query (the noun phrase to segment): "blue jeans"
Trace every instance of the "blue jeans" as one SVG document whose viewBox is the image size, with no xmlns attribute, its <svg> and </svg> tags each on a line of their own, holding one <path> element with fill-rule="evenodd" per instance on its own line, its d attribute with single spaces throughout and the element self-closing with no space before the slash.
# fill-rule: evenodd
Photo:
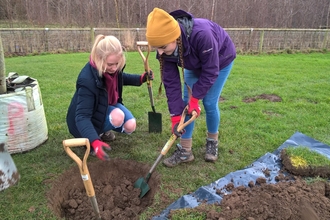
<svg viewBox="0 0 330 220">
<path fill-rule="evenodd" d="M 108 130 L 113 130 L 117 132 L 123 133 L 124 132 L 123 125 L 125 124 L 125 122 L 133 118 L 135 118 L 134 117 L 130 111 L 123 105 L 119 103 L 116 104 L 111 106 L 108 106 L 106 119 L 104 125 L 103 132 L 110 131 Z M 114 127 L 110 122 L 109 116 L 112 110 L 114 109 L 117 108 L 121 109 L 124 113 L 125 114 L 124 121 L 122 125 L 122 126 L 118 127 Z"/>
<path fill-rule="evenodd" d="M 208 92 L 202 101 L 206 115 L 206 119 L 207 131 L 210 133 L 217 133 L 219 129 L 220 121 L 220 111 L 218 103 L 223 88 L 233 66 L 233 62 L 232 62 L 223 69 L 219 71 L 219 75 L 217 79 Z M 193 71 L 185 69 L 184 74 L 185 82 L 192 88 L 195 83 L 197 82 L 198 78 Z M 192 135 L 194 127 L 194 121 L 185 128 L 186 132 L 182 136 L 183 140 L 184 139 L 192 138 Z M 184 86 L 184 102 L 188 105 L 189 97 L 188 90 L 186 86 Z"/>
</svg>

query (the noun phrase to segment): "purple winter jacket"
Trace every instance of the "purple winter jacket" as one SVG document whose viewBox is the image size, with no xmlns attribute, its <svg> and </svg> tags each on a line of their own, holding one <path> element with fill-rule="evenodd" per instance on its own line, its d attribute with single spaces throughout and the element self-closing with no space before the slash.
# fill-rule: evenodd
<svg viewBox="0 0 330 220">
<path fill-rule="evenodd" d="M 220 70 L 230 64 L 236 57 L 236 50 L 234 45 L 227 32 L 219 25 L 207 19 L 201 18 L 195 18 L 189 13 L 182 10 L 177 10 L 170 13 L 174 18 L 178 20 L 181 30 L 181 35 L 183 47 L 183 56 L 184 68 L 193 71 L 199 78 L 192 88 L 192 96 L 198 99 L 203 99 L 217 78 Z M 162 54 L 163 64 L 163 81 L 166 92 L 168 107 L 171 116 L 181 115 L 186 105 L 182 98 L 182 85 L 180 78 L 181 64 L 179 60 L 179 55 L 168 55 Z M 157 52 L 157 57 L 159 60 L 159 55 Z"/>
</svg>

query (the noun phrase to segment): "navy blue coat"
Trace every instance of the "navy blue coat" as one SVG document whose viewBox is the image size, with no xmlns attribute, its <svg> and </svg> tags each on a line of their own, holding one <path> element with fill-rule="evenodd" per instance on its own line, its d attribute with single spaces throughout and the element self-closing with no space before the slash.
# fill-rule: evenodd
<svg viewBox="0 0 330 220">
<path fill-rule="evenodd" d="M 76 90 L 69 106 L 66 119 L 69 131 L 75 138 L 88 138 L 91 144 L 95 139 L 100 139 L 99 136 L 103 132 L 103 128 L 106 116 L 108 105 L 108 95 L 104 81 L 104 78 L 99 77 L 97 69 L 91 66 L 89 62 L 88 62 L 81 71 L 77 79 L 76 86 Z M 123 85 L 140 86 L 142 85 L 139 74 L 129 74 L 121 71 L 118 75 L 118 103 L 123 103 L 122 97 Z"/>
<path fill-rule="evenodd" d="M 219 71 L 230 64 L 236 57 L 236 50 L 234 45 L 227 32 L 219 25 L 207 19 L 201 18 L 195 18 L 189 13 L 182 10 L 177 10 L 170 13 L 179 22 L 183 47 L 183 60 L 184 68 L 191 70 L 200 78 L 198 80 L 194 85 L 192 89 L 192 95 L 198 99 L 203 99 L 219 75 Z M 180 97 L 182 97 L 182 84 L 180 78 L 180 74 L 178 66 L 182 66 L 178 55 L 169 55 L 162 54 L 163 60 L 163 74 L 162 78 L 166 92 L 169 111 L 171 115 L 181 115 L 183 110 L 186 105 Z M 159 58 L 159 54 L 157 54 L 157 58 Z"/>
</svg>

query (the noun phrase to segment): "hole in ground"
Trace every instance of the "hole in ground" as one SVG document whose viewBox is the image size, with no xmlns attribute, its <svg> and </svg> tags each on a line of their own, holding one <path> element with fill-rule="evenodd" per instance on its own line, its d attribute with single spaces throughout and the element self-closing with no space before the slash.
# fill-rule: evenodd
<svg viewBox="0 0 330 220">
<path fill-rule="evenodd" d="M 90 174 L 95 192 L 95 196 L 100 212 L 102 219 L 138 219 L 139 214 L 152 204 L 155 193 L 159 190 L 160 180 L 160 175 L 154 171 L 151 176 L 148 182 L 150 190 L 143 198 L 139 198 L 140 192 L 140 188 L 134 188 L 134 183 L 141 177 L 145 177 L 150 170 L 150 166 L 145 164 L 139 163 L 135 161 L 119 159 L 112 159 L 109 161 L 97 161 L 87 162 L 88 169 Z M 72 167 L 61 175 L 55 181 L 51 183 L 51 189 L 47 194 L 48 204 L 51 209 L 58 217 L 68 219 L 96 219 L 96 217 L 90 199 L 87 195 L 80 173 L 78 165 Z"/>
</svg>

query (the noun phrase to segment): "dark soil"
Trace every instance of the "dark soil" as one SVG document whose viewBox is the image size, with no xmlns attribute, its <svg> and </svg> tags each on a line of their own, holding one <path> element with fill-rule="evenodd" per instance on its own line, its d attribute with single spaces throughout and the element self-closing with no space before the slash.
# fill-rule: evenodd
<svg viewBox="0 0 330 220">
<path fill-rule="evenodd" d="M 109 161 L 100 161 L 88 162 L 87 164 L 95 191 L 95 197 L 97 201 L 102 219 L 138 219 L 139 214 L 152 204 L 155 193 L 159 190 L 160 178 L 157 172 L 153 172 L 148 182 L 150 190 L 144 197 L 140 199 L 140 188 L 134 188 L 135 181 L 141 177 L 144 177 L 151 170 L 149 166 L 132 161 L 119 159 L 112 159 Z M 89 198 L 84 187 L 78 166 L 74 166 L 69 170 L 64 173 L 52 184 L 52 188 L 47 194 L 50 207 L 58 217 L 69 219 L 96 219 L 96 217 Z"/>
<path fill-rule="evenodd" d="M 206 213 L 207 219 L 210 220 L 221 220 L 244 219 L 254 220 L 255 219 L 276 219 L 281 220 L 285 219 L 296 220 L 323 220 L 330 219 L 329 183 L 319 181 L 309 185 L 304 181 L 298 178 L 294 181 L 287 182 L 282 182 L 275 184 L 263 184 L 249 188 L 243 187 L 238 187 L 233 189 L 231 194 L 225 195 L 221 203 L 222 204 L 209 205 L 203 204 L 190 211 L 195 212 Z M 172 211 L 171 215 L 176 213 Z M 221 212 L 217 211 L 221 208 Z"/>
</svg>

